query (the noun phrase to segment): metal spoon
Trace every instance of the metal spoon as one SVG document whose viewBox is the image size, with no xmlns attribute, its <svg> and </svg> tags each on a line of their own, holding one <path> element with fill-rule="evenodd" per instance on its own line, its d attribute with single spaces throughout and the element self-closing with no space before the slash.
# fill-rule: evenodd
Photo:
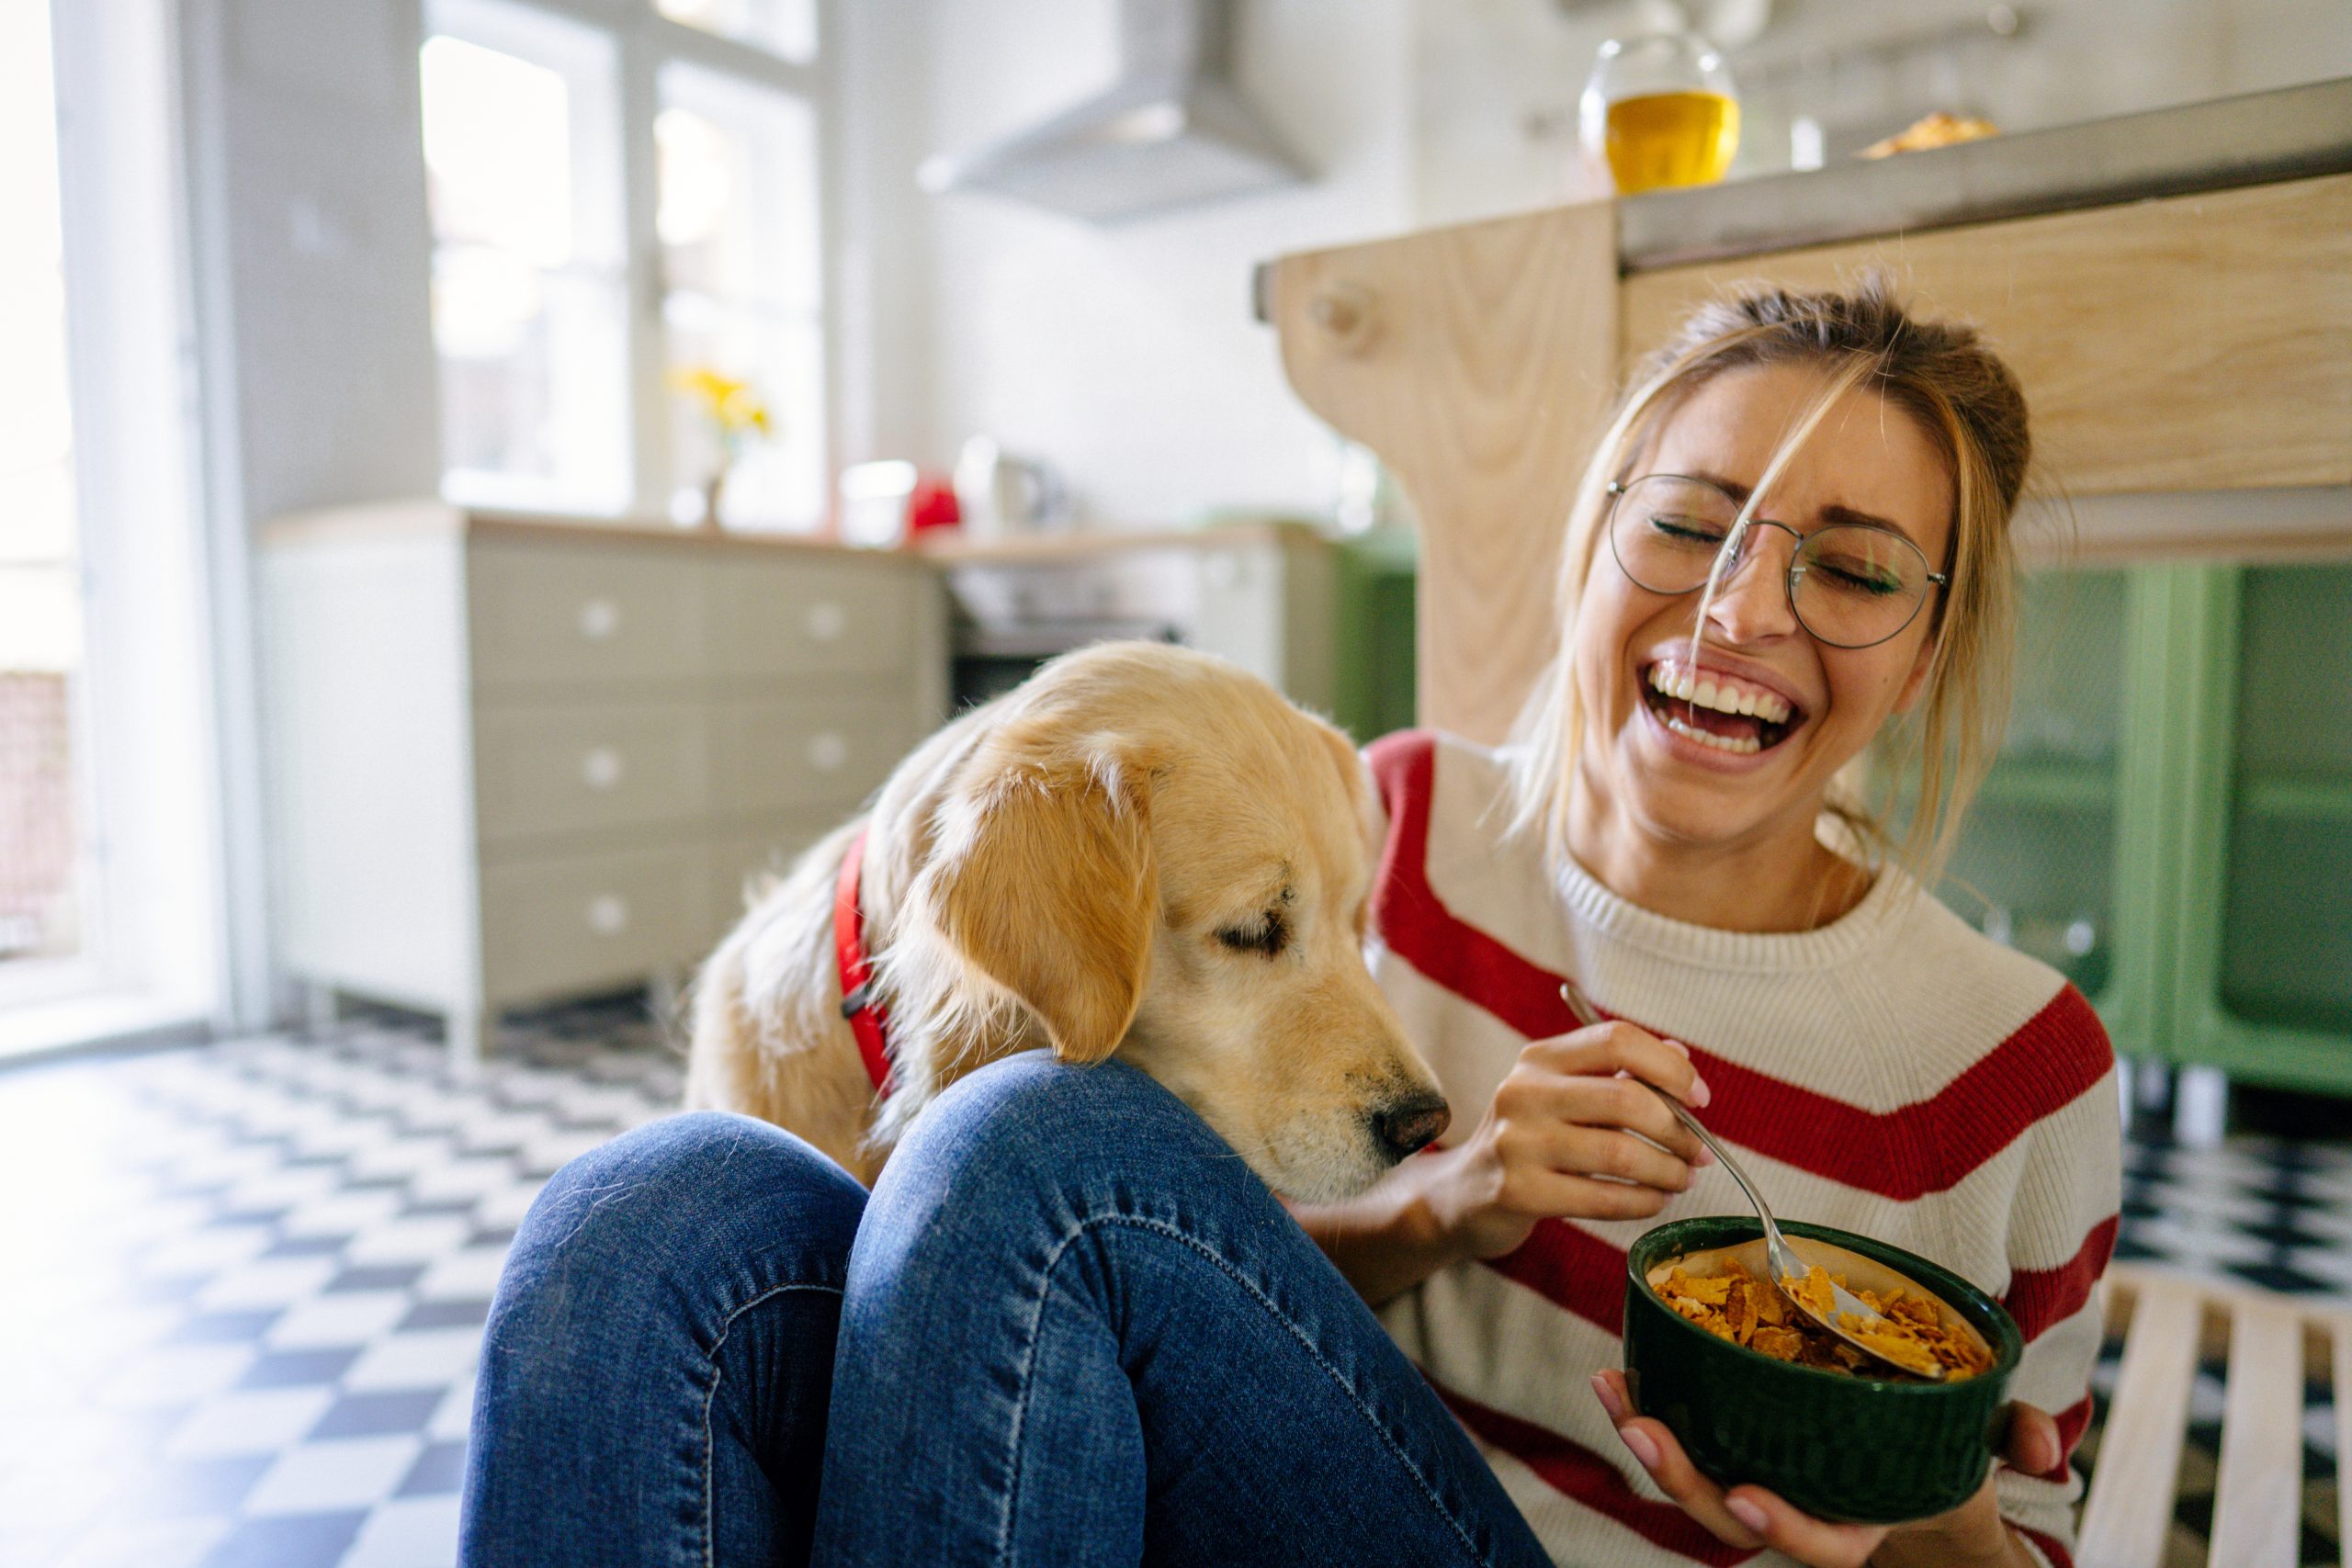
<svg viewBox="0 0 2352 1568">
<path fill-rule="evenodd" d="M 1760 1193 L 1737 1163 L 1679 1100 L 1658 1086 L 1635 1078 L 1652 1090 L 1713 1156 L 1750 1201 L 1762 1224 L 1770 1282 L 1795 1311 L 1838 1339 L 1872 1359 L 1928 1381 L 1944 1381 L 1946 1369 L 1926 1357 L 1920 1366 L 1895 1359 L 1860 1339 L 1792 1293 L 1783 1281 L 1807 1278 L 1809 1266 L 1786 1239 Z M 1835 1312 L 1872 1325 L 1893 1322 L 1853 1293 L 1832 1281 Z M 1560 995 L 1580 1024 L 1590 1028 L 1607 1021 L 1571 981 L 1562 983 Z"/>
</svg>

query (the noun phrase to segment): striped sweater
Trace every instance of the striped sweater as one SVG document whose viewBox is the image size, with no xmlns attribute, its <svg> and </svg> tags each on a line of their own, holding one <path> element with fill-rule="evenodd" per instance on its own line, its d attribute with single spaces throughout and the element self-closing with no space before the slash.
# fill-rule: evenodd
<svg viewBox="0 0 2352 1568">
<path fill-rule="evenodd" d="M 1558 985 L 1573 976 L 1602 1010 L 1687 1044 L 1713 1093 L 1703 1119 L 1760 1181 L 1781 1214 L 1855 1230 L 1935 1258 L 2004 1302 L 2029 1342 L 2010 1394 L 2054 1414 L 2070 1457 L 2092 1411 L 2087 1383 L 2101 1333 L 2093 1291 L 2114 1246 L 2120 1202 L 2120 1130 L 2110 1044 L 2085 998 L 2045 965 L 1987 941 L 1893 870 L 1845 917 L 1807 933 L 1747 934 L 1696 927 L 1635 908 L 1572 865 L 1555 876 L 1536 849 L 1498 841 L 1504 774 L 1497 753 L 1421 731 L 1381 739 L 1368 752 L 1389 821 L 1374 900 L 1376 976 L 1456 1108 L 1451 1141 L 1472 1130 L 1526 1042 L 1573 1030 Z M 1589 1568 L 1787 1562 L 1724 1547 L 1661 1495 L 1622 1447 L 1587 1384 L 1591 1371 L 1621 1364 L 1624 1249 L 1648 1225 L 1688 1215 L 1747 1212 L 1732 1179 L 1711 1166 L 1653 1222 L 1545 1221 L 1510 1255 L 1446 1269 L 1384 1308 L 1383 1322 L 1461 1418 L 1555 1561 Z M 2000 1472 L 2001 1511 L 2053 1568 L 2067 1568 L 2079 1478 L 2066 1463 L 2044 1477 Z"/>
</svg>

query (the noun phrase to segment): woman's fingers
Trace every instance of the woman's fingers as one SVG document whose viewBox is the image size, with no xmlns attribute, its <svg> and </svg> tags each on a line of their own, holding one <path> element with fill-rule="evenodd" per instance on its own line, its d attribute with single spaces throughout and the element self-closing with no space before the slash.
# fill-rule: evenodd
<svg viewBox="0 0 2352 1568">
<path fill-rule="evenodd" d="M 1613 1021 L 1543 1042 L 1544 1063 L 1555 1071 L 1567 1074 L 1608 1076 L 1623 1071 L 1663 1089 L 1688 1105 L 1703 1108 L 1711 1100 L 1711 1091 L 1694 1068 L 1687 1051 L 1632 1024 Z"/>
<path fill-rule="evenodd" d="M 1609 1413 L 1621 1440 L 1662 1492 L 1688 1514 L 1728 1545 L 1752 1550 L 1763 1544 L 1762 1537 L 1748 1529 L 1726 1508 L 1722 1489 L 1695 1471 L 1673 1434 L 1660 1422 L 1634 1415 L 1621 1371 L 1598 1372 L 1592 1380 L 1596 1395 Z"/>
<path fill-rule="evenodd" d="M 2063 1443 L 2054 1418 L 2046 1412 L 2019 1401 L 2010 1404 L 2010 1420 L 2003 1449 L 2003 1461 L 2012 1469 L 2030 1475 L 2044 1475 L 2057 1469 L 2064 1458 Z"/>
<path fill-rule="evenodd" d="M 1514 1175 L 1504 1205 L 1509 1212 L 1531 1218 L 1566 1214 L 1594 1220 L 1643 1219 L 1653 1217 L 1662 1210 L 1669 1194 L 1653 1188 L 1590 1178 L 1542 1168 L 1532 1168 Z"/>
<path fill-rule="evenodd" d="M 1684 1166 L 1710 1164 L 1713 1157 L 1657 1094 L 1632 1077 L 1574 1076 L 1536 1069 L 1524 1072 L 1512 1087 L 1512 1110 L 1532 1112 L 1535 1121 L 1563 1127 L 1623 1128 L 1669 1152 Z"/>
<path fill-rule="evenodd" d="M 1562 1130 L 1561 1158 L 1555 1168 L 1673 1193 L 1687 1190 L 1692 1179 L 1689 1160 L 1623 1132 L 1587 1126 L 1573 1126 Z"/>
<path fill-rule="evenodd" d="M 1626 1447 L 1665 1495 L 1725 1543 L 1747 1551 L 1770 1546 L 1815 1568 L 1861 1568 L 1889 1533 L 1885 1528 L 1835 1524 L 1810 1517 L 1762 1488 L 1745 1484 L 1726 1492 L 1695 1470 L 1674 1436 L 1662 1423 L 1634 1415 L 1622 1372 L 1611 1371 L 1594 1375 L 1594 1391 Z"/>
<path fill-rule="evenodd" d="M 1762 1542 L 1813 1568 L 1863 1568 L 1889 1533 L 1889 1527 L 1830 1523 L 1806 1515 L 1761 1487 L 1745 1485 L 1734 1488 L 1725 1497 L 1725 1509 Z"/>
</svg>

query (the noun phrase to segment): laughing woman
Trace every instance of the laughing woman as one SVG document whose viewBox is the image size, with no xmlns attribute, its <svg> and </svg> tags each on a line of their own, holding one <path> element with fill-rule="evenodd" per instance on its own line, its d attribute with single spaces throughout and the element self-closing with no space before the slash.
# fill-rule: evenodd
<svg viewBox="0 0 2352 1568">
<path fill-rule="evenodd" d="M 1290 1216 L 1188 1110 L 1139 1072 L 1017 1057 L 970 1076 L 922 1113 L 867 1200 L 852 1180 L 787 1134 L 735 1118 L 685 1116 L 631 1134 L 560 1172 L 520 1230 L 487 1334 L 466 1504 L 466 1555 L 478 1563 L 1560 1563 L 2064 1564 L 2098 1327 L 2091 1292 L 2112 1242 L 2120 1167 L 2110 1049 L 2090 1009 L 2053 972 L 1978 936 L 1926 894 L 2003 724 L 2013 569 L 2008 533 L 2029 456 L 2025 404 L 2006 368 L 1963 328 L 1911 320 L 1874 284 L 1847 295 L 1758 294 L 1701 310 L 1636 378 L 1596 450 L 1564 536 L 1559 655 L 1504 750 L 1409 733 L 1371 750 L 1388 817 L 1375 908 L 1379 977 L 1456 1108 L 1453 1134 L 1353 1202 Z M 1788 1211 L 1919 1251 L 2005 1299 L 2028 1337 L 2003 1466 L 1964 1507 L 1885 1530 L 1808 1519 L 1753 1485 L 1719 1489 L 1627 1398 L 1617 1334 L 1625 1244 L 1659 1217 L 1739 1211 L 1739 1194 L 1628 1073 L 1668 1089 L 1740 1150 Z M 1890 845 L 1840 784 L 1897 720 L 1911 747 L 1909 836 Z M 1617 1022 L 1574 1031 L 1556 990 L 1570 978 Z"/>
<path fill-rule="evenodd" d="M 1392 737 L 1371 749 L 1390 819 L 1379 901 L 1381 982 L 1455 1104 L 1484 1114 L 1351 1207 L 1306 1219 L 1466 1426 L 1555 1560 L 1588 1563 L 1725 1562 L 1763 1545 L 1815 1563 L 2064 1563 L 2077 1491 L 2066 1459 L 2087 1420 L 2099 1322 L 2090 1297 L 2115 1238 L 2120 1166 L 2110 1046 L 2088 1004 L 2055 973 L 1979 935 L 1920 890 L 1932 881 L 2005 723 L 2014 569 L 2009 530 L 2030 455 L 2025 403 L 2007 368 L 1965 329 L 1909 319 L 1875 282 L 1849 295 L 1761 294 L 1700 310 L 1648 367 L 1608 428 L 1570 520 L 1558 592 L 1563 643 L 1509 748 L 1494 752 L 1429 734 Z M 1696 1072 L 1687 1100 L 1756 1167 L 1783 1210 L 1909 1247 L 2003 1297 L 2028 1338 L 2006 1469 L 1958 1514 L 1887 1532 L 1813 1522 L 1753 1486 L 1724 1491 L 1695 1472 L 1664 1426 L 1635 1415 L 1617 1365 L 1623 1247 L 1658 1217 L 1741 1212 L 1745 1200 L 1722 1171 L 1693 1167 L 1652 1099 L 1596 1076 L 1621 1066 L 1655 1079 L 1686 1046 Z M 1902 715 L 1916 807 L 1905 843 L 1892 850 L 1841 780 Z M 1620 1025 L 1568 1033 L 1555 978 L 1571 977 Z"/>
</svg>

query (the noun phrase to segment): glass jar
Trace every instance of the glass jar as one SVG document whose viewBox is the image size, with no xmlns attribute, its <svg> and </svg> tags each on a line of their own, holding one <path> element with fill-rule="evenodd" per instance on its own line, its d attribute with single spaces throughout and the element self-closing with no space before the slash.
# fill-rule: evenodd
<svg viewBox="0 0 2352 1568">
<path fill-rule="evenodd" d="M 1619 196 L 1666 187 L 1711 184 L 1723 178 L 1738 146 L 1740 113 L 1736 87 L 1719 51 L 1700 36 L 1685 30 L 1611 40 L 1602 45 L 1580 100 L 1580 138 L 1584 153 L 1597 168 L 1606 168 Z"/>
</svg>

